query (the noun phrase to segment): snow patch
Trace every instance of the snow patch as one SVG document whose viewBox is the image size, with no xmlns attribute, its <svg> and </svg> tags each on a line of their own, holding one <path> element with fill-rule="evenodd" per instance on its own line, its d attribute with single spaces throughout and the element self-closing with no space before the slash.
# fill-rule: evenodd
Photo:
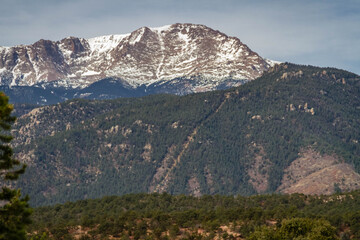
<svg viewBox="0 0 360 240">
<path fill-rule="evenodd" d="M 6 54 L 10 51 L 11 47 L 0 46 L 0 53 L 5 54 Z"/>
<path fill-rule="evenodd" d="M 181 33 L 181 30 L 178 34 L 179 39 L 180 39 L 185 42 L 185 44 L 184 48 L 186 48 L 188 45 L 190 41 L 190 39 L 188 35 L 189 34 L 185 34 Z"/>
<path fill-rule="evenodd" d="M 267 63 L 272 67 L 278 64 L 281 64 L 282 62 L 274 60 L 272 60 L 264 58 L 264 59 L 266 62 Z"/>
<path fill-rule="evenodd" d="M 70 57 L 72 53 L 72 51 L 65 48 L 64 49 L 64 44 L 60 44 L 59 47 L 60 50 L 65 58 L 66 60 L 66 58 L 70 58 Z"/>
<path fill-rule="evenodd" d="M 61 79 L 63 80 L 58 80 L 50 82 L 48 82 L 44 81 L 37 84 L 35 84 L 45 89 L 47 87 L 62 87 L 68 89 L 72 88 L 73 89 L 77 88 L 81 89 L 86 87 L 91 84 L 91 83 L 92 82 L 81 79 Z"/>
<path fill-rule="evenodd" d="M 5 68 L 1 68 L 0 70 L 0 74 L 7 71 L 8 70 L 4 67 Z"/>
<path fill-rule="evenodd" d="M 166 26 L 157 27 L 149 28 L 151 31 L 161 33 L 163 31 L 167 31 L 172 28 L 170 27 L 173 25 L 164 25 Z"/>
<path fill-rule="evenodd" d="M 71 78 L 75 78 L 77 76 L 73 73 L 67 76 L 67 77 Z"/>
<path fill-rule="evenodd" d="M 120 35 L 111 35 L 96 37 L 88 39 L 87 40 L 87 41 L 89 44 L 91 52 L 96 52 L 101 53 L 106 52 L 113 49 L 114 48 L 126 37 L 127 37 L 131 34 L 124 34 Z"/>
<path fill-rule="evenodd" d="M 79 98 L 84 98 L 89 96 L 93 93 L 81 93 L 79 96 Z"/>
<path fill-rule="evenodd" d="M 90 76 L 102 74 L 100 72 L 92 71 L 93 70 L 89 70 L 87 71 L 82 73 L 81 75 L 84 76 Z"/>
<path fill-rule="evenodd" d="M 144 27 L 142 28 L 141 28 L 134 32 L 134 33 L 129 36 L 131 36 L 129 40 L 129 44 L 134 45 L 135 45 L 135 43 L 139 42 L 141 39 L 145 31 L 145 27 Z"/>
</svg>

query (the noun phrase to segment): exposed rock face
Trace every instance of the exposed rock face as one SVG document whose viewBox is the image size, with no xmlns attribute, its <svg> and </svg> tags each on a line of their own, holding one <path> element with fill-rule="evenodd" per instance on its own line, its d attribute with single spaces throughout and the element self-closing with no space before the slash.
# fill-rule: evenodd
<svg viewBox="0 0 360 240">
<path fill-rule="evenodd" d="M 200 91 L 210 90 L 229 79 L 238 80 L 251 80 L 259 76 L 270 67 L 271 62 L 267 61 L 251 50 L 237 38 L 231 37 L 202 25 L 186 24 L 174 24 L 158 28 L 143 27 L 129 34 L 104 36 L 88 39 L 71 37 L 55 42 L 47 40 L 41 40 L 31 45 L 24 45 L 13 47 L 0 47 L 0 84 L 14 86 L 30 86 L 40 82 L 47 82 L 57 80 L 63 80 L 72 87 L 84 87 L 98 80 L 108 77 L 115 77 L 122 78 L 135 87 L 143 84 L 147 85 L 157 82 L 162 82 L 178 78 L 198 79 L 199 85 L 195 87 Z M 231 84 L 235 85 L 239 83 L 232 81 Z"/>
<path fill-rule="evenodd" d="M 254 142 L 254 145 L 250 147 L 253 149 L 257 149 L 257 153 L 254 154 L 254 159 L 252 162 L 252 166 L 248 169 L 249 181 L 249 182 L 258 193 L 263 193 L 267 190 L 268 186 L 269 176 L 268 172 L 270 167 L 271 167 L 271 162 L 266 158 L 266 154 L 263 147 L 259 145 L 258 147 Z"/>
<path fill-rule="evenodd" d="M 354 171 L 354 169 L 348 164 L 340 162 L 338 157 L 329 155 L 321 155 L 310 148 L 301 153 L 299 158 L 292 162 L 290 166 L 286 169 L 285 169 L 282 183 L 277 190 L 283 193 L 324 194 L 331 194 L 337 191 L 348 191 L 357 189 L 360 184 L 360 175 Z"/>
</svg>

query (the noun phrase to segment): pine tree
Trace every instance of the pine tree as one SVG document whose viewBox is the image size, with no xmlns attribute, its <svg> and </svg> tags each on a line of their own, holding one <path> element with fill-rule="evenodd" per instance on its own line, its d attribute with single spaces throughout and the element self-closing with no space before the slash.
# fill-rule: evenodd
<svg viewBox="0 0 360 240">
<path fill-rule="evenodd" d="M 12 105 L 8 103 L 8 98 L 5 94 L 0 92 L 0 185 L 1 189 L 0 196 L 0 240 L 6 239 L 19 240 L 26 239 L 26 234 L 25 229 L 26 225 L 30 223 L 31 210 L 28 204 L 29 197 L 21 198 L 20 190 L 11 188 L 11 181 L 17 179 L 20 174 L 24 173 L 26 166 L 19 161 L 13 158 L 13 150 L 9 144 L 12 139 L 9 131 L 13 122 L 14 124 L 15 118 L 11 114 L 13 107 Z"/>
</svg>

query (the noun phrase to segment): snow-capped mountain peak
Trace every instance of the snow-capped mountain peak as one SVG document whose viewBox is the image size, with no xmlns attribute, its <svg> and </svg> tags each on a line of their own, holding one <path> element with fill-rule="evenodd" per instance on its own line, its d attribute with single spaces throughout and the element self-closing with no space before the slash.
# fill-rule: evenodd
<svg viewBox="0 0 360 240">
<path fill-rule="evenodd" d="M 0 47 L 0 85 L 11 85 L 30 86 L 41 82 L 62 81 L 75 87 L 85 87 L 94 82 L 107 77 L 121 78 L 133 86 L 147 85 L 159 82 L 163 83 L 177 78 L 198 79 L 200 89 L 210 90 L 229 79 L 236 80 L 252 80 L 260 75 L 274 63 L 264 59 L 250 49 L 237 38 L 228 36 L 203 25 L 191 24 L 175 24 L 154 28 L 142 27 L 128 34 L 102 36 L 89 39 L 70 37 L 55 42 L 47 40 L 41 40 L 31 45 L 24 45 L 12 47 Z"/>
</svg>

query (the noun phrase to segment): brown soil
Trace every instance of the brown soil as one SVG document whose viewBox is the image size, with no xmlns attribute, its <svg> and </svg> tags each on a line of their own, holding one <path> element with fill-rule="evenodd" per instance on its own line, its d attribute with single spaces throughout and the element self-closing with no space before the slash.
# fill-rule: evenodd
<svg viewBox="0 0 360 240">
<path fill-rule="evenodd" d="M 335 155 L 322 155 L 310 148 L 302 151 L 299 158 L 292 162 L 290 166 L 285 169 L 282 183 L 277 190 L 278 191 L 284 193 L 288 193 L 319 194 L 331 194 L 338 190 L 345 191 L 354 190 L 360 188 L 360 175 L 354 171 L 351 165 L 341 162 L 339 157 Z"/>
</svg>

